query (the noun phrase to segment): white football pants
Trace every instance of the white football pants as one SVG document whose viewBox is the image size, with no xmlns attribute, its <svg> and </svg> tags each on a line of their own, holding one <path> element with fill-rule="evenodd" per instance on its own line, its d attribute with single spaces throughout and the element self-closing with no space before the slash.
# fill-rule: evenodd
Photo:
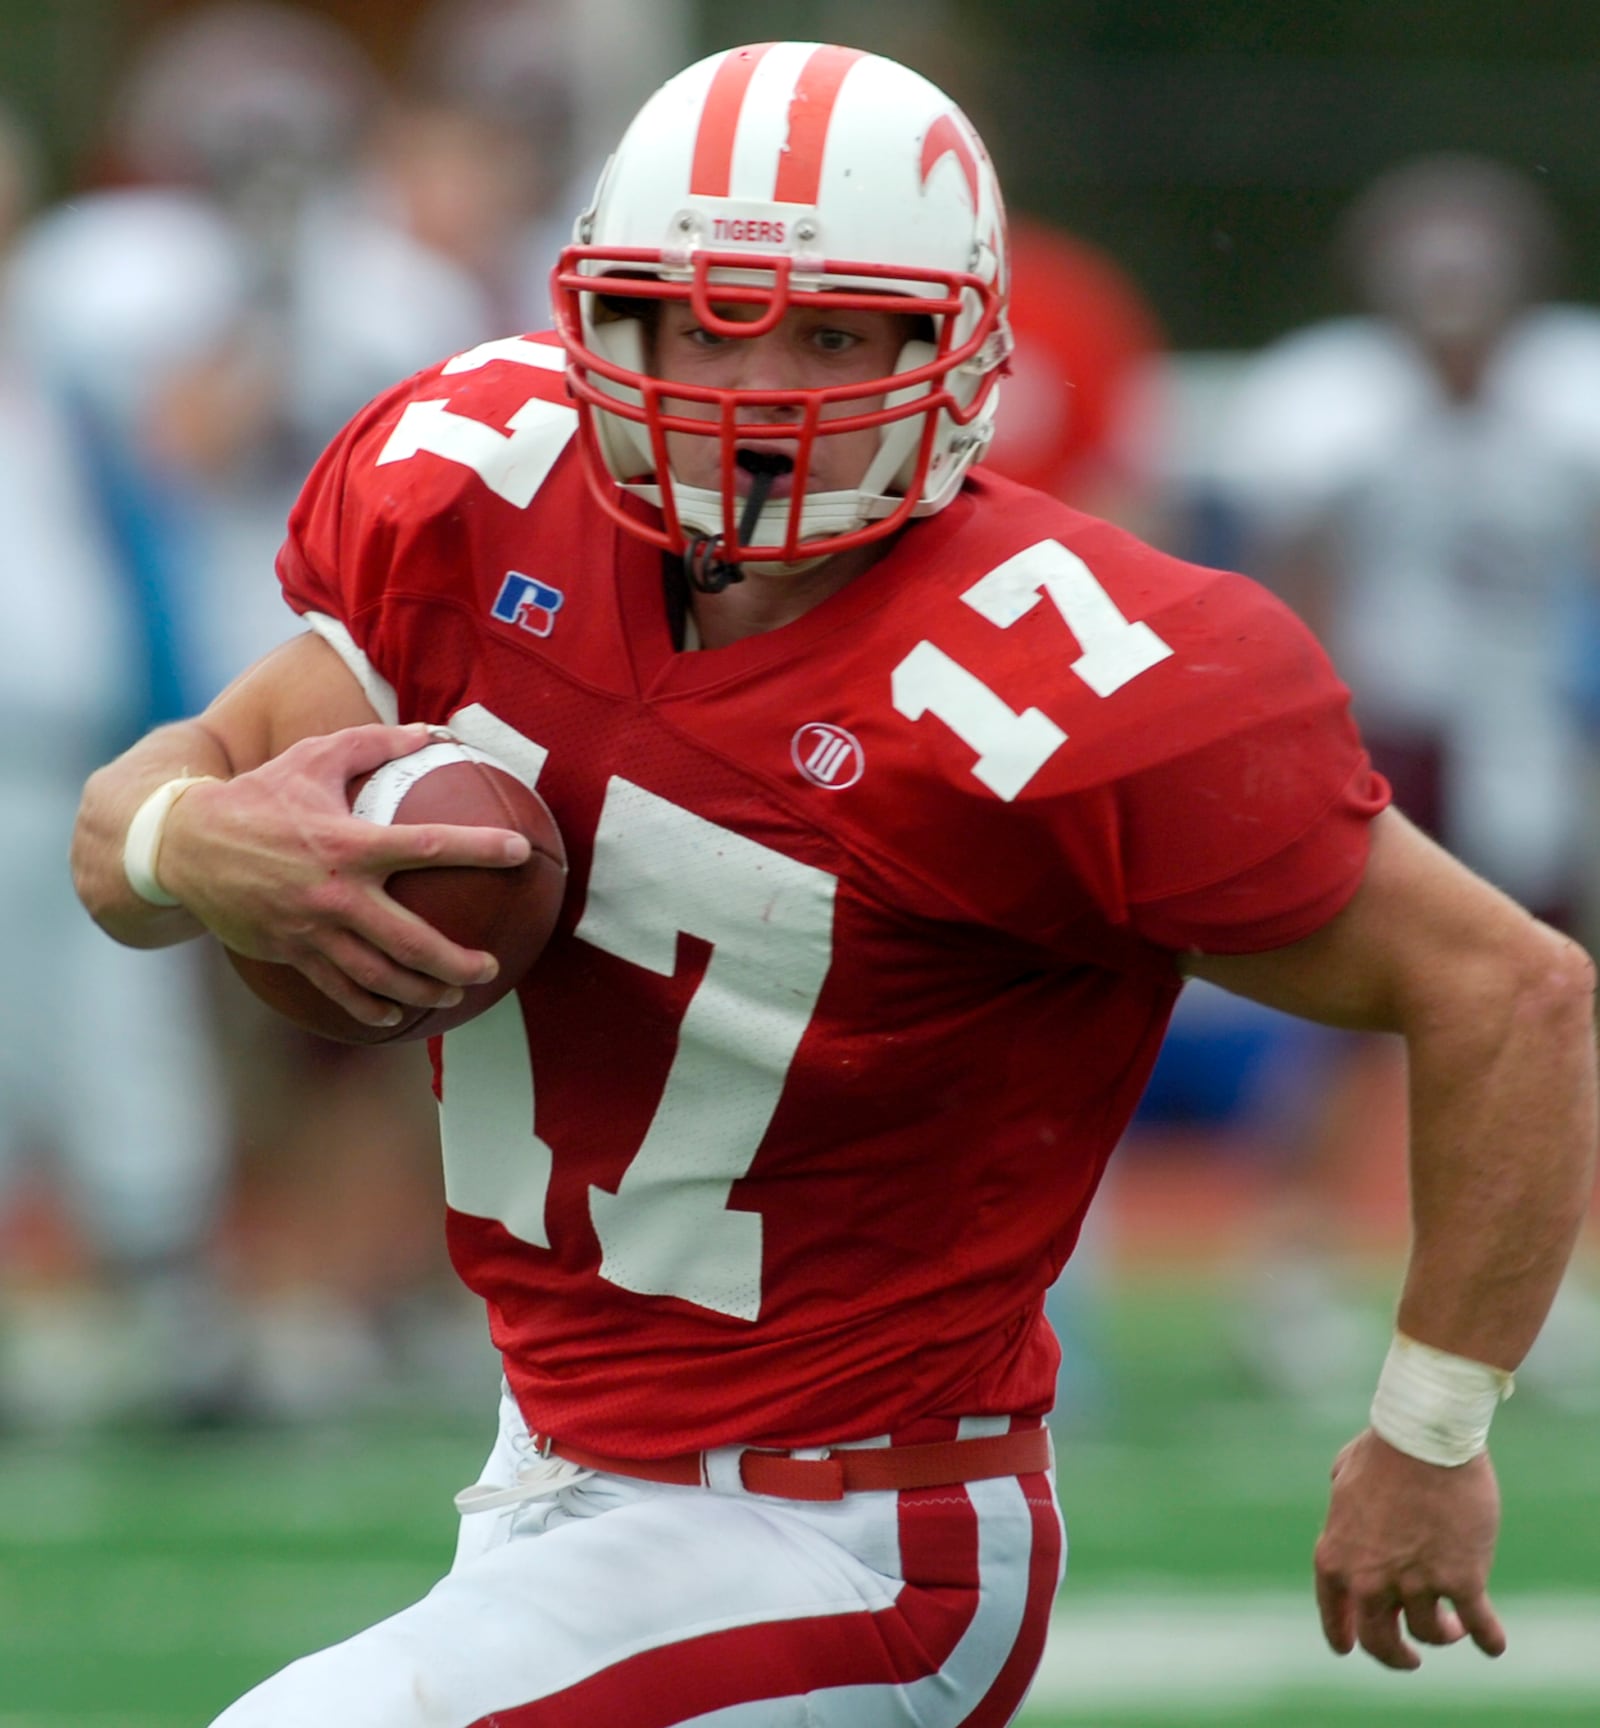
<svg viewBox="0 0 1600 1728">
<path fill-rule="evenodd" d="M 840 1502 L 813 1504 L 759 1497 L 738 1487 L 736 1450 L 728 1450 L 729 1487 L 677 1487 L 590 1474 L 541 1498 L 496 1507 L 494 1490 L 529 1491 L 581 1473 L 533 1457 L 526 1430 L 509 1397 L 503 1400 L 500 1436 L 475 1493 L 491 1506 L 465 1517 L 453 1570 L 420 1602 L 341 1644 L 296 1662 L 222 1713 L 213 1728 L 669 1728 L 1001 1728 L 1016 1715 L 1039 1661 L 1064 1559 L 1064 1536 L 1049 1474 L 909 1492 L 851 1494 Z M 1006 1431 L 1004 1418 L 962 1422 L 962 1436 Z"/>
</svg>

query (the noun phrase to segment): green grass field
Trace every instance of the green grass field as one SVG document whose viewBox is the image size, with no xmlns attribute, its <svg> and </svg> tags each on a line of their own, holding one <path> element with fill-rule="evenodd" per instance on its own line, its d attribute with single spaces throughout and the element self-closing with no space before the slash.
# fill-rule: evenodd
<svg viewBox="0 0 1600 1728">
<path fill-rule="evenodd" d="M 1309 1421 L 1248 1391 L 1221 1354 L 1214 1306 L 1199 1290 L 1140 1287 L 1113 1302 L 1108 1323 L 1117 1370 L 1115 1412 L 1089 1432 L 1061 1434 L 1061 1481 L 1073 1549 L 1055 1637 L 1026 1719 L 1034 1727 L 1177 1728 L 1177 1724 L 1310 1728 L 1559 1728 L 1600 1722 L 1600 1446 L 1595 1422 L 1518 1400 L 1499 1420 L 1496 1453 L 1508 1509 L 1495 1590 L 1512 1637 L 1512 1653 L 1494 1665 L 1470 1651 L 1431 1652 L 1421 1676 L 1387 1676 L 1364 1658 L 1338 1663 L 1320 1646 L 1308 1568 L 1339 1424 Z M 398 1413 L 312 1433 L 0 1445 L 0 1728 L 195 1728 L 263 1673 L 415 1599 L 447 1565 L 453 1538 L 452 1492 L 472 1478 L 490 1439 L 491 1408 L 462 1415 Z"/>
</svg>

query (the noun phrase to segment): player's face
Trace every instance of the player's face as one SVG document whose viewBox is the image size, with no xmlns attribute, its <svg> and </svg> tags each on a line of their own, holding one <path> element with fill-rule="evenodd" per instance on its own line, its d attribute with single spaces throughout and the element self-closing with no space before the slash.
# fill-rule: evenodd
<svg viewBox="0 0 1600 1728">
<path fill-rule="evenodd" d="M 793 307 L 772 329 L 749 339 L 718 334 L 702 328 L 689 305 L 664 303 L 654 335 L 653 370 L 658 378 L 726 390 L 799 391 L 864 383 L 890 375 L 914 327 L 912 318 L 888 312 Z M 879 428 L 818 437 L 805 483 L 808 493 L 852 489 L 862 480 L 879 446 Z M 668 447 L 674 473 L 683 484 L 715 491 L 721 486 L 721 457 L 716 437 L 670 433 Z M 766 424 L 800 423 L 803 411 L 796 403 L 740 409 L 738 420 Z M 878 409 L 882 395 L 850 399 L 824 408 L 822 422 Z M 671 397 L 668 413 L 714 421 L 718 411 L 712 404 Z M 795 458 L 799 440 L 751 439 L 750 449 Z M 720 318 L 748 323 L 761 315 L 759 306 L 727 304 L 713 308 Z M 741 496 L 749 491 L 752 477 L 741 469 L 735 473 Z M 771 496 L 786 496 L 791 485 L 788 475 L 775 482 Z"/>
</svg>

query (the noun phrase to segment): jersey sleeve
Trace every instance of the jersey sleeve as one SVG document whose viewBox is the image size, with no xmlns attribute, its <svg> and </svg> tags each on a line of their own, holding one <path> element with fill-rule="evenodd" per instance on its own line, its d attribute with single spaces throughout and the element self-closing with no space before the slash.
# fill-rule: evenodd
<svg viewBox="0 0 1600 1728">
<path fill-rule="evenodd" d="M 277 574 L 287 602 L 298 614 L 323 614 L 342 623 L 363 650 L 371 654 L 374 644 L 368 639 L 379 613 L 392 558 L 394 532 L 384 521 L 380 501 L 371 496 L 370 472 L 411 391 L 410 380 L 371 402 L 336 435 L 312 468 L 291 511 L 285 539 L 277 557 Z"/>
<path fill-rule="evenodd" d="M 473 584 L 494 578 L 494 538 L 512 524 L 530 541 L 537 533 L 533 500 L 551 466 L 547 460 L 525 498 L 496 494 L 474 451 L 504 449 L 507 469 L 527 461 L 510 436 L 500 430 L 519 412 L 525 424 L 534 399 L 548 403 L 562 435 L 546 439 L 549 460 L 562 448 L 569 411 L 556 406 L 563 381 L 549 369 L 516 364 L 463 367 L 459 358 L 415 375 L 374 400 L 344 427 L 314 465 L 291 512 L 276 568 L 286 599 L 295 612 L 332 619 L 371 674 L 393 687 L 402 719 L 435 719 L 449 713 L 463 698 L 476 651 L 474 610 L 481 600 Z M 419 416 L 427 426 L 470 429 L 484 444 L 466 443 L 466 454 L 417 432 Z"/>
<path fill-rule="evenodd" d="M 1244 579 L 1218 575 L 1176 616 L 1160 623 L 1176 650 L 1165 680 L 1169 699 L 1156 712 L 1171 741 L 1112 784 L 1109 799 L 1121 915 L 1136 934 L 1161 948 L 1226 953 L 1258 951 L 1296 941 L 1325 924 L 1352 897 L 1364 873 L 1372 819 L 1389 803 L 1389 787 L 1373 769 L 1350 714 L 1348 692 L 1310 631 L 1282 604 Z"/>
<path fill-rule="evenodd" d="M 1268 855 L 1206 881 L 1186 886 L 1160 880 L 1136 883 L 1129 904 L 1130 922 L 1146 939 L 1164 948 L 1225 954 L 1252 952 L 1282 946 L 1311 934 L 1341 910 L 1358 888 L 1367 858 L 1370 820 L 1388 804 L 1388 786 L 1364 758 L 1300 834 L 1286 838 Z"/>
</svg>

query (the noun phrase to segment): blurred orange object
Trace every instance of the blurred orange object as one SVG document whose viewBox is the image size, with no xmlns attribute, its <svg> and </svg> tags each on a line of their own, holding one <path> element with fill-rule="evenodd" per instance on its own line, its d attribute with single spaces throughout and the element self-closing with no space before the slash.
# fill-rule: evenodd
<svg viewBox="0 0 1600 1728">
<path fill-rule="evenodd" d="M 1166 346 L 1158 318 L 1131 277 L 1103 251 L 1033 217 L 1012 218 L 1009 230 L 1012 272 L 1011 322 L 1016 342 L 1010 373 L 1002 387 L 996 434 L 985 465 L 1080 508 L 1100 510 L 1117 497 L 1140 494 L 1150 482 L 1158 410 L 1153 391 L 1153 365 Z"/>
</svg>

